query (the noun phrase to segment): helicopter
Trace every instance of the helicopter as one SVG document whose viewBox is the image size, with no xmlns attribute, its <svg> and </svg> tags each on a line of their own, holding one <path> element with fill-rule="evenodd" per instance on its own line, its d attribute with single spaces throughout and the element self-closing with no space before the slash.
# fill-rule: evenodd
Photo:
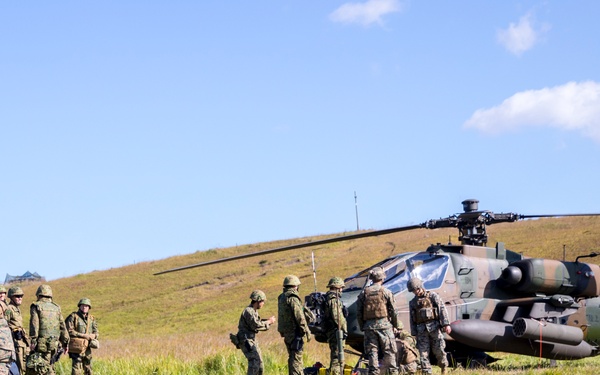
<svg viewBox="0 0 600 375">
<path fill-rule="evenodd" d="M 600 288 L 600 265 L 581 262 L 580 258 L 599 256 L 595 252 L 578 257 L 573 261 L 562 261 L 544 258 L 530 258 L 506 248 L 504 242 L 497 242 L 493 248 L 488 246 L 487 225 L 548 217 L 596 216 L 600 214 L 525 215 L 513 213 L 497 213 L 478 209 L 478 199 L 467 199 L 462 202 L 464 212 L 418 224 L 352 234 L 229 257 L 157 272 L 156 275 L 257 256 L 344 241 L 420 229 L 458 228 L 460 244 L 433 244 L 423 251 L 407 252 L 390 256 L 345 279 L 342 300 L 348 311 L 346 344 L 362 354 L 364 334 L 358 325 L 356 300 L 361 291 L 370 284 L 369 271 L 375 267 L 383 267 L 386 277 L 383 285 L 394 294 L 396 311 L 405 328 L 410 326 L 409 302 L 415 295 L 407 290 L 408 280 L 413 277 L 421 278 L 425 289 L 437 292 L 443 300 L 450 317 L 452 329 L 450 335 L 445 334 L 446 349 L 452 363 L 486 365 L 495 361 L 487 352 L 502 352 L 558 360 L 582 359 L 600 354 L 600 319 Z M 320 311 L 316 302 L 324 293 L 316 291 L 305 297 L 305 305 L 312 310 L 317 319 L 308 326 L 318 342 L 328 342 L 319 325 Z"/>
</svg>

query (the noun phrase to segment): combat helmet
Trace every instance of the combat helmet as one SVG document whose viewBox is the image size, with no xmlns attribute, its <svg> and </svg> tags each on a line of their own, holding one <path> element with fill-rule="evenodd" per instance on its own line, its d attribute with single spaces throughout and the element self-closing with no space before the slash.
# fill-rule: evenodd
<svg viewBox="0 0 600 375">
<path fill-rule="evenodd" d="M 6 287 L 4 286 L 0 286 L 0 293 L 6 293 L 7 291 Z"/>
<path fill-rule="evenodd" d="M 409 292 L 413 292 L 417 290 L 418 289 L 423 288 L 423 281 L 416 277 L 414 277 L 410 279 L 407 284 L 407 288 Z"/>
<path fill-rule="evenodd" d="M 92 306 L 91 301 L 89 298 L 82 298 L 78 303 L 78 307 L 82 305 L 86 305 L 90 307 L 91 310 Z"/>
<path fill-rule="evenodd" d="M 284 287 L 293 286 L 297 286 L 301 285 L 301 283 L 298 277 L 294 275 L 288 275 L 284 278 L 283 285 Z"/>
<path fill-rule="evenodd" d="M 385 273 L 382 267 L 375 267 L 369 271 L 369 276 L 374 282 L 380 281 L 385 279 Z"/>
<path fill-rule="evenodd" d="M 334 277 L 330 279 L 328 284 L 327 287 L 330 288 L 332 287 L 337 288 L 344 288 L 345 286 L 345 284 L 343 280 L 339 277 Z"/>
<path fill-rule="evenodd" d="M 14 296 L 21 296 L 21 298 L 24 294 L 23 290 L 20 287 L 16 286 L 12 286 L 8 291 L 8 297 L 11 298 Z"/>
<path fill-rule="evenodd" d="M 51 287 L 50 286 L 46 284 L 43 284 L 39 286 L 36 292 L 36 297 L 44 296 L 45 297 L 51 297 L 53 296 Z"/>
<path fill-rule="evenodd" d="M 266 295 L 263 291 L 259 290 L 255 290 L 251 292 L 250 298 L 251 300 L 257 302 L 266 301 Z"/>
</svg>

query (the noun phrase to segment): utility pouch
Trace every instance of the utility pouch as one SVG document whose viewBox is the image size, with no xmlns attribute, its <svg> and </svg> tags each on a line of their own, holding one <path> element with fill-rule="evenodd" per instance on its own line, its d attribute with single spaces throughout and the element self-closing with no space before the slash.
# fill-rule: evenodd
<svg viewBox="0 0 600 375">
<path fill-rule="evenodd" d="M 291 350 L 294 351 L 301 351 L 303 347 L 303 337 L 300 337 L 296 336 L 292 341 L 290 347 Z"/>
<path fill-rule="evenodd" d="M 89 340 L 82 338 L 76 337 L 78 338 L 71 338 L 68 345 L 68 349 L 70 353 L 76 354 L 80 354 L 86 351 L 87 348 L 89 343 Z"/>
<path fill-rule="evenodd" d="M 238 349 L 240 349 L 240 341 L 237 335 L 237 334 L 230 333 L 229 336 L 230 340 L 234 346 Z"/>
</svg>

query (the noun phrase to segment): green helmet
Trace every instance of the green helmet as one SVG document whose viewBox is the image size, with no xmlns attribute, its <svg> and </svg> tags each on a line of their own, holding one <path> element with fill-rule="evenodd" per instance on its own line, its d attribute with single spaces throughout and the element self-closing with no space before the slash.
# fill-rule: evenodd
<svg viewBox="0 0 600 375">
<path fill-rule="evenodd" d="M 382 267 L 375 267 L 369 271 L 369 277 L 374 281 L 380 281 L 385 279 L 385 273 Z"/>
<path fill-rule="evenodd" d="M 289 286 L 297 286 L 301 285 L 301 283 L 298 277 L 294 275 L 289 275 L 284 278 L 283 285 L 284 287 Z"/>
<path fill-rule="evenodd" d="M 7 291 L 8 290 L 4 287 L 6 286 L 0 286 L 0 293 L 6 293 Z"/>
<path fill-rule="evenodd" d="M 36 297 L 44 296 L 45 297 L 51 297 L 53 296 L 51 287 L 49 285 L 43 284 L 39 286 L 36 292 Z"/>
<path fill-rule="evenodd" d="M 343 280 L 339 277 L 334 277 L 330 279 L 328 284 L 327 287 L 330 288 L 332 287 L 337 288 L 344 288 L 345 286 L 345 284 Z"/>
<path fill-rule="evenodd" d="M 23 296 L 24 294 L 23 290 L 19 287 L 17 286 L 13 286 L 15 287 L 11 287 L 8 291 L 8 297 L 11 298 L 14 296 Z"/>
<path fill-rule="evenodd" d="M 413 292 L 417 290 L 418 289 L 423 288 L 423 284 L 421 280 L 418 278 L 414 277 L 410 279 L 407 284 L 407 288 L 409 292 Z"/>
<path fill-rule="evenodd" d="M 90 307 L 90 308 L 92 307 L 91 300 L 88 298 L 82 298 L 78 303 L 78 307 L 82 305 L 86 305 Z"/>
<path fill-rule="evenodd" d="M 257 302 L 266 301 L 266 295 L 263 291 L 259 290 L 255 290 L 251 292 L 250 299 Z"/>
</svg>

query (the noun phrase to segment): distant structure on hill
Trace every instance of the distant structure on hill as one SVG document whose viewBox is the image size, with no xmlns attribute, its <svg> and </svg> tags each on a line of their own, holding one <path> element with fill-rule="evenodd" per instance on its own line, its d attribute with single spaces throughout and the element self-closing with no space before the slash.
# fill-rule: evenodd
<svg viewBox="0 0 600 375">
<path fill-rule="evenodd" d="M 23 274 L 24 275 L 18 276 L 14 276 L 7 274 L 5 280 L 4 284 L 23 282 L 41 281 L 45 281 L 44 277 L 39 275 L 37 272 L 32 273 L 28 271 Z"/>
</svg>

